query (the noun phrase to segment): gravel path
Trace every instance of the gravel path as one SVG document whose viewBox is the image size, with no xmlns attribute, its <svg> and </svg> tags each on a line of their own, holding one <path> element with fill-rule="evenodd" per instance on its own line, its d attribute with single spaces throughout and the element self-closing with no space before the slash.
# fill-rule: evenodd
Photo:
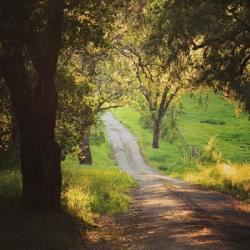
<svg viewBox="0 0 250 250">
<path fill-rule="evenodd" d="M 209 191 L 197 185 L 193 185 L 180 180 L 163 175 L 148 166 L 141 155 L 139 147 L 132 133 L 113 117 L 111 113 L 105 113 L 104 119 L 108 136 L 114 151 L 114 154 L 120 168 L 136 179 L 139 183 L 139 187 L 134 193 L 134 202 L 130 213 L 119 217 L 116 222 L 118 224 L 112 227 L 110 223 L 110 230 L 120 230 L 119 238 L 116 244 L 106 248 L 119 249 L 155 249 L 159 250 L 163 249 L 170 250 L 188 249 L 199 250 L 206 249 L 221 250 L 226 249 L 239 250 L 250 250 L 250 214 L 246 212 L 234 208 L 234 201 L 227 196 L 215 191 Z M 105 249 L 105 243 L 102 248 Z"/>
</svg>

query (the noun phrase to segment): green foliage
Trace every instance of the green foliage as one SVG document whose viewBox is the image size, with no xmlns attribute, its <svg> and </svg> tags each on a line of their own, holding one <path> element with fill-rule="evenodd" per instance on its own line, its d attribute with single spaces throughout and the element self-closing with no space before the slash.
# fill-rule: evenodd
<svg viewBox="0 0 250 250">
<path fill-rule="evenodd" d="M 90 141 L 91 145 L 99 145 L 105 142 L 105 136 L 104 129 L 104 125 L 102 121 L 99 121 L 99 122 L 95 124 L 95 125 L 91 130 Z"/>
<path fill-rule="evenodd" d="M 103 0 L 105 1 L 90 1 L 86 4 L 85 2 L 81 1 L 74 1 L 70 0 L 65 3 L 64 17 L 63 36 L 63 43 L 64 47 L 63 50 L 70 54 L 73 51 L 78 50 L 78 51 L 85 47 L 86 44 L 90 41 L 97 46 L 103 46 L 107 48 L 109 44 L 107 33 L 112 31 L 112 25 L 116 18 L 118 13 L 122 10 L 124 6 L 126 1 L 117 0 L 113 1 Z"/>
<path fill-rule="evenodd" d="M 212 86 L 216 90 L 222 90 L 226 96 L 232 99 L 238 99 L 247 111 L 250 111 L 250 107 L 249 62 L 249 35 L 250 25 L 249 21 L 250 7 L 248 0 L 224 1 L 212 1 L 208 0 L 200 1 L 192 1 L 186 0 L 180 1 L 176 0 L 172 1 L 154 1 L 149 1 L 148 7 L 151 11 L 151 20 L 153 27 L 147 46 L 149 52 L 154 55 L 165 54 L 165 58 L 171 57 L 177 59 L 177 56 L 181 54 L 191 58 L 189 63 L 193 70 L 191 78 L 195 81 L 197 85 L 207 85 Z"/>
<path fill-rule="evenodd" d="M 216 136 L 210 138 L 207 144 L 208 145 L 203 146 L 203 148 L 201 154 L 201 161 L 207 163 L 217 163 L 221 161 L 222 160 L 222 156 L 218 149 L 217 148 Z"/>
<path fill-rule="evenodd" d="M 16 121 L 12 112 L 11 105 L 10 97 L 7 89 L 3 83 L 4 82 L 0 80 L 0 169 L 13 168 L 18 164 L 19 153 L 18 148 L 19 141 L 17 133 L 17 126 Z"/>
<path fill-rule="evenodd" d="M 79 52 L 72 55 L 65 65 L 61 60 L 57 73 L 57 83 L 59 100 L 57 122 L 56 132 L 57 138 L 62 148 L 63 160 L 67 154 L 76 152 L 81 146 L 83 138 L 88 132 L 92 126 L 96 127 L 100 126 L 100 114 L 107 109 L 124 105 L 127 99 L 126 94 L 127 90 L 126 81 L 121 79 L 121 75 L 124 76 L 124 72 L 121 72 L 120 63 L 108 51 L 103 51 L 101 47 L 96 47 L 90 43 L 83 52 Z M 91 134 L 91 140 L 96 142 L 103 141 L 104 138 L 102 130 L 94 129 Z"/>
<path fill-rule="evenodd" d="M 196 108 L 196 101 L 187 94 L 181 99 L 186 110 L 177 118 L 182 137 L 173 144 L 171 144 L 165 140 L 161 140 L 161 148 L 155 150 L 151 148 L 151 135 L 150 130 L 143 128 L 140 119 L 140 113 L 137 109 L 130 107 L 121 108 L 113 111 L 114 115 L 127 127 L 134 133 L 140 145 L 140 147 L 147 161 L 153 166 L 168 174 L 182 178 L 227 192 L 231 193 L 243 199 L 249 199 L 249 163 L 250 146 L 249 122 L 246 116 L 242 114 L 235 115 L 234 109 L 233 105 L 227 103 L 218 96 L 210 94 L 207 108 L 202 106 L 198 111 Z M 225 172 L 219 172 L 216 167 L 224 164 L 216 163 L 221 153 L 225 162 L 233 162 L 228 164 L 235 170 L 230 178 L 225 178 Z M 220 126 L 213 124 L 199 123 L 206 118 L 211 117 L 216 120 L 222 120 L 226 123 Z M 200 166 L 201 150 L 205 145 L 204 152 L 206 157 L 207 163 Z M 208 145 L 208 140 L 214 137 L 216 134 L 217 144 L 213 138 Z M 207 165 L 210 161 L 215 162 L 213 166 Z"/>
<path fill-rule="evenodd" d="M 6 88 L 3 84 L 3 81 L 0 80 L 0 153 L 2 152 L 6 152 L 8 149 L 10 145 L 10 142 L 12 138 L 12 126 L 13 119 L 10 108 L 10 99 Z"/>
<path fill-rule="evenodd" d="M 189 79 L 190 67 L 188 63 L 189 58 L 179 54 L 172 55 L 172 49 L 166 46 L 162 49 L 159 49 L 158 53 L 153 53 L 149 54 L 149 49 L 147 44 L 154 27 L 151 18 L 153 15 L 154 8 L 157 8 L 157 4 L 149 4 L 156 1 L 145 2 L 141 3 L 136 1 L 131 4 L 132 5 L 131 9 L 134 11 L 129 18 L 126 18 L 118 24 L 126 31 L 121 34 L 121 38 L 119 39 L 118 48 L 124 61 L 126 61 L 131 72 L 130 76 L 132 85 L 136 90 L 133 94 L 137 96 L 138 102 L 141 105 L 142 115 L 146 117 L 142 118 L 145 127 L 152 128 L 154 134 L 152 146 L 158 148 L 159 146 L 158 139 L 161 133 L 163 119 L 168 109 L 173 102 L 178 100 L 179 96 L 183 90 L 191 87 L 192 83 Z M 174 132 L 172 134 L 168 140 L 174 140 Z M 143 97 L 144 101 L 140 101 Z M 138 31 L 140 35 L 138 38 Z"/>
<path fill-rule="evenodd" d="M 57 139 L 60 145 L 62 150 L 62 155 L 64 159 L 67 154 L 75 152 L 77 146 L 81 145 L 83 131 L 84 127 L 91 125 L 93 122 L 93 114 L 90 109 L 87 105 L 85 100 L 91 93 L 91 89 L 88 82 L 84 81 L 84 77 L 81 85 L 76 84 L 77 79 L 78 75 L 76 70 L 74 68 L 61 65 L 58 70 L 57 75 L 58 97 L 58 110 L 56 132 Z"/>
</svg>

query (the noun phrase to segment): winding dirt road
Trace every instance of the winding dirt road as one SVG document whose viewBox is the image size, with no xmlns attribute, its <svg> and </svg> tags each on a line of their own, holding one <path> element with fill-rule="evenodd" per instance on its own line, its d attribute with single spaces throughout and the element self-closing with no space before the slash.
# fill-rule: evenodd
<svg viewBox="0 0 250 250">
<path fill-rule="evenodd" d="M 138 181 L 139 187 L 134 193 L 134 202 L 130 213 L 119 217 L 116 222 L 118 224 L 112 229 L 112 224 L 108 230 L 115 230 L 118 226 L 120 233 L 117 242 L 110 248 L 115 249 L 141 249 L 174 250 L 185 249 L 200 250 L 204 249 L 219 250 L 227 249 L 234 250 L 250 250 L 250 214 L 246 212 L 234 208 L 234 201 L 227 196 L 215 191 L 209 191 L 197 185 L 193 185 L 180 180 L 163 175 L 148 166 L 141 155 L 139 147 L 132 133 L 113 117 L 111 113 L 105 113 L 104 118 L 106 126 L 106 130 L 117 161 L 120 168 Z M 105 249 L 105 243 L 102 248 Z"/>
</svg>

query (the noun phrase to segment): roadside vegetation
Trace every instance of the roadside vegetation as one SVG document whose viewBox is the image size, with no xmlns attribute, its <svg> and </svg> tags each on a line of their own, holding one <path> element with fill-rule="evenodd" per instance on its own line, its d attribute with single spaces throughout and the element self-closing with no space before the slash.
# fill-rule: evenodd
<svg viewBox="0 0 250 250">
<path fill-rule="evenodd" d="M 110 147 L 106 139 L 103 143 L 92 145 L 92 151 L 94 156 L 94 161 L 92 166 L 82 165 L 81 166 L 76 156 L 72 155 L 67 157 L 62 163 L 63 169 L 62 173 L 63 177 L 62 201 L 61 203 L 65 210 L 67 212 L 89 224 L 95 224 L 95 219 L 102 214 L 111 214 L 124 212 L 128 209 L 131 198 L 128 192 L 130 188 L 135 186 L 135 183 L 131 177 L 124 173 L 116 166 L 114 161 L 111 157 Z M 17 207 L 21 207 L 21 192 L 22 186 L 20 170 L 15 168 L 10 170 L 4 170 L 0 171 L 0 195 L 1 205 L 8 205 L 13 204 Z"/>
<path fill-rule="evenodd" d="M 106 141 L 102 144 L 92 146 L 94 161 L 92 166 L 84 166 L 80 165 L 77 159 L 66 159 L 63 163 L 63 181 L 62 204 L 69 213 L 81 219 L 86 223 L 91 224 L 96 224 L 100 215 L 105 214 L 113 214 L 122 213 L 127 211 L 132 198 L 129 194 L 129 189 L 135 186 L 135 183 L 131 177 L 121 171 L 115 164 L 114 160 L 110 159 L 110 147 Z"/>
<path fill-rule="evenodd" d="M 63 179 L 61 205 L 63 209 L 63 213 L 58 213 L 56 217 L 52 214 L 45 211 L 41 212 L 31 212 L 20 209 L 22 205 L 21 195 L 22 185 L 20 170 L 16 168 L 0 170 L 0 221 L 2 226 L 0 236 L 0 246 L 8 246 L 12 249 L 46 249 L 46 245 L 49 244 L 51 249 L 76 249 L 76 243 L 82 238 L 81 233 L 92 226 L 97 226 L 99 217 L 103 215 L 109 215 L 126 212 L 132 199 L 128 191 L 136 185 L 132 178 L 118 169 L 113 159 L 111 159 L 111 150 L 108 142 L 105 140 L 100 143 L 93 143 L 92 148 L 92 153 L 94 157 L 93 166 L 84 165 L 80 165 L 78 157 L 73 155 L 68 156 L 62 163 L 62 181 Z M 15 225 L 21 225 L 17 230 Z M 5 223 L 8 218 L 8 225 Z M 38 237 L 41 240 L 37 241 Z"/>
<path fill-rule="evenodd" d="M 203 97 L 199 94 L 193 95 L 187 94 L 181 99 L 182 107 L 178 114 L 174 113 L 174 127 L 172 123 L 173 113 L 167 113 L 165 119 L 160 142 L 160 148 L 154 150 L 151 146 L 152 136 L 152 130 L 145 120 L 145 113 L 136 105 L 117 109 L 112 112 L 120 121 L 134 133 L 140 145 L 146 161 L 166 174 L 182 178 L 186 180 L 229 193 L 241 199 L 246 200 L 250 200 L 250 137 L 249 122 L 247 116 L 242 113 L 236 113 L 233 105 L 223 100 L 220 96 L 209 93 L 207 98 Z"/>
</svg>

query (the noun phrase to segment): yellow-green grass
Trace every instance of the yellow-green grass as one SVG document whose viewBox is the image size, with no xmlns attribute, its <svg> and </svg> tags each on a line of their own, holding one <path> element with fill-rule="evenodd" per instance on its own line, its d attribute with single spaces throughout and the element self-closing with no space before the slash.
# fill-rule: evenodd
<svg viewBox="0 0 250 250">
<path fill-rule="evenodd" d="M 131 201 L 131 197 L 128 192 L 130 188 L 134 186 L 135 182 L 126 174 L 120 171 L 118 168 L 110 166 L 106 168 L 79 166 L 77 167 L 63 167 L 63 184 L 62 203 L 66 210 L 72 214 L 88 223 L 93 224 L 98 218 L 100 214 L 112 214 L 126 212 Z"/>
<path fill-rule="evenodd" d="M 143 128 L 140 121 L 140 114 L 136 108 L 128 106 L 114 110 L 113 113 L 123 124 L 131 130 L 137 139 L 146 160 L 153 166 L 161 170 L 166 174 L 176 176 L 208 187 L 212 187 L 232 194 L 245 200 L 249 199 L 250 167 L 250 123 L 246 115 L 242 114 L 236 116 L 232 105 L 226 102 L 217 96 L 210 94 L 208 106 L 207 110 L 201 107 L 200 109 L 195 108 L 194 100 L 189 96 L 185 96 L 183 99 L 185 113 L 179 119 L 179 124 L 181 131 L 188 143 L 202 148 L 212 136 L 216 136 L 217 146 L 223 157 L 223 161 L 228 163 L 225 165 L 202 165 L 194 161 L 188 160 L 184 153 L 181 140 L 171 144 L 161 139 L 159 149 L 154 149 L 151 147 L 152 139 L 152 131 L 148 129 Z M 206 119 L 212 119 L 226 122 L 224 125 L 218 125 L 199 122 Z M 232 175 L 228 175 L 221 170 L 228 169 L 221 166 L 230 166 L 230 169 L 235 169 Z"/>
<path fill-rule="evenodd" d="M 128 190 L 136 185 L 133 179 L 123 172 L 115 165 L 115 161 L 111 157 L 111 149 L 106 139 L 104 143 L 92 146 L 91 149 L 93 157 L 93 165 L 90 166 L 86 165 L 80 165 L 76 159 L 68 157 L 63 163 L 63 182 L 62 203 L 66 210 L 75 216 L 82 219 L 86 222 L 92 224 L 96 221 L 100 214 L 108 214 L 121 213 L 127 211 L 128 208 L 131 201 L 131 197 Z"/>
<path fill-rule="evenodd" d="M 198 184 L 211 188 L 219 190 L 223 192 L 231 194 L 236 197 L 243 200 L 250 202 L 250 164 L 244 163 L 246 164 L 238 164 L 219 163 L 212 165 L 200 165 L 198 164 L 195 166 L 182 167 L 182 171 L 172 169 L 171 175 L 174 176 L 181 177 L 186 180 L 190 182 Z"/>
<path fill-rule="evenodd" d="M 79 249 L 79 240 L 84 244 L 84 232 L 88 224 L 92 225 L 96 223 L 99 216 L 103 214 L 112 214 L 125 212 L 128 208 L 131 200 L 129 193 L 129 189 L 135 185 L 135 182 L 127 175 L 122 172 L 115 166 L 115 162 L 110 158 L 111 150 L 107 142 L 99 145 L 93 145 L 92 150 L 94 163 L 93 166 L 80 166 L 77 160 L 68 157 L 62 164 L 63 183 L 62 190 L 62 203 L 63 213 L 53 213 L 46 211 L 26 211 L 21 209 L 21 194 L 22 184 L 20 171 L 17 169 L 0 171 L 0 249 L 10 249 L 14 250 L 25 249 Z"/>
<path fill-rule="evenodd" d="M 75 160 L 69 157 L 62 163 L 62 174 L 63 178 L 62 195 L 62 207 L 72 215 L 84 220 L 87 223 L 94 223 L 96 218 L 101 214 L 111 214 L 124 212 L 128 209 L 131 198 L 129 194 L 129 189 L 135 186 L 134 180 L 116 167 L 114 160 L 110 159 L 111 149 L 107 142 L 105 142 L 99 145 L 94 145 L 92 148 L 94 162 L 92 166 L 80 165 L 77 160 Z M 22 187 L 20 170 L 14 169 L 14 170 L 0 171 L 0 197 L 1 205 L 6 207 L 15 206 L 20 206 L 21 198 L 21 191 Z"/>
</svg>

